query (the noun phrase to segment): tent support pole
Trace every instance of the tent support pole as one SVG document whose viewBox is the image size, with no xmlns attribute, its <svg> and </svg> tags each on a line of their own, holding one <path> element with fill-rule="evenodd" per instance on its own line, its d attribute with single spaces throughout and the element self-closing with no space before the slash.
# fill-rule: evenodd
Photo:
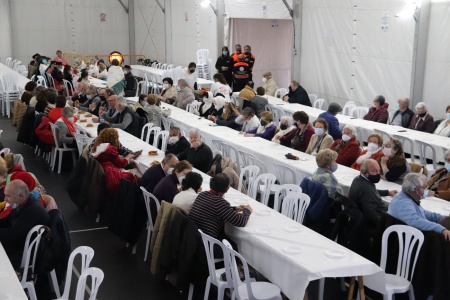
<svg viewBox="0 0 450 300">
<path fill-rule="evenodd" d="M 300 82 L 301 83 L 300 73 L 301 69 L 301 54 L 300 49 L 301 51 L 302 29 L 302 8 L 303 0 L 294 0 L 293 3 L 292 15 L 293 27 L 293 45 L 291 65 L 291 78 Z M 288 7 L 286 1 L 284 1 L 287 7 Z"/>
</svg>

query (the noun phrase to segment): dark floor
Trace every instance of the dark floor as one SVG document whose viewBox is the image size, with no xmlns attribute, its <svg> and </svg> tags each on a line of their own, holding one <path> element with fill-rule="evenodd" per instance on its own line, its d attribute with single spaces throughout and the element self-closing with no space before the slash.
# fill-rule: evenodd
<svg viewBox="0 0 450 300">
<path fill-rule="evenodd" d="M 143 261 L 145 246 L 145 236 L 142 236 L 137 246 L 137 253 L 133 256 L 130 249 L 125 247 L 125 243 L 118 238 L 101 223 L 95 223 L 94 219 L 76 208 L 63 188 L 70 174 L 71 160 L 70 155 L 64 160 L 62 173 L 58 174 L 49 170 L 48 164 L 34 153 L 33 149 L 16 141 L 17 135 L 15 127 L 11 127 L 11 120 L 0 116 L 0 127 L 3 131 L 1 141 L 4 146 L 10 148 L 12 152 L 23 154 L 27 171 L 34 173 L 41 183 L 46 189 L 48 194 L 54 197 L 66 220 L 71 231 L 72 249 L 82 245 L 91 246 L 95 251 L 95 255 L 91 265 L 100 268 L 104 271 L 105 277 L 98 294 L 98 299 L 105 300 L 121 300 L 128 299 L 132 300 L 147 299 L 187 299 L 186 295 L 182 295 L 172 286 L 162 278 L 158 278 L 150 274 L 149 263 Z M 340 291 L 338 281 L 333 279 L 327 279 L 325 287 L 325 300 L 345 299 L 345 294 Z M 37 287 L 38 299 L 51 299 L 48 285 L 44 282 Z M 308 289 L 309 299 L 317 299 L 317 282 L 312 282 Z M 194 299 L 203 299 L 204 287 L 195 287 Z M 209 299 L 215 299 L 214 290 L 210 295 Z"/>
</svg>

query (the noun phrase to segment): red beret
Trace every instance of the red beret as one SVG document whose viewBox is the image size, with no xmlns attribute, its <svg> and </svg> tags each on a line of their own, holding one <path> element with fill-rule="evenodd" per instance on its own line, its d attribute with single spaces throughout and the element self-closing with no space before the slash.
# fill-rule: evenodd
<svg viewBox="0 0 450 300">
<path fill-rule="evenodd" d="M 20 172 L 15 172 L 11 175 L 10 180 L 11 181 L 18 179 L 21 180 L 27 185 L 30 192 L 34 190 L 36 185 L 36 182 L 32 175 L 27 172 L 23 171 L 18 171 Z"/>
</svg>

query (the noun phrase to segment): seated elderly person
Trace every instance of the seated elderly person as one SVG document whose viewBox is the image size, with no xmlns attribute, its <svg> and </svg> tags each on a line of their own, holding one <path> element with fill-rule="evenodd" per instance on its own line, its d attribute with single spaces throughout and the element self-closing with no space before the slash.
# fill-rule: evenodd
<svg viewBox="0 0 450 300">
<path fill-rule="evenodd" d="M 198 173 L 194 172 L 189 172 L 186 176 L 182 181 L 181 186 L 181 191 L 174 198 L 172 203 L 176 206 L 180 208 L 185 212 L 189 214 L 192 207 L 197 197 L 199 192 L 201 192 L 201 187 L 203 180 L 202 176 Z"/>
<path fill-rule="evenodd" d="M 74 133 L 76 133 L 74 114 L 73 108 L 69 107 L 65 107 L 62 111 L 62 115 L 55 123 L 59 130 L 59 133 L 57 139 L 60 144 L 65 143 L 67 147 L 73 148 L 77 148 L 76 139 L 75 141 Z"/>
<path fill-rule="evenodd" d="M 308 146 L 305 152 L 314 156 L 316 156 L 320 150 L 330 148 L 334 141 L 332 137 L 327 133 L 328 129 L 328 125 L 326 121 L 321 118 L 317 118 L 313 123 L 314 129 L 314 133 L 311 138 L 309 142 Z"/>
<path fill-rule="evenodd" d="M 144 110 L 147 114 L 148 118 L 148 122 L 153 124 L 157 123 L 157 120 L 155 116 L 167 117 L 170 115 L 171 111 L 170 109 L 162 109 L 158 106 L 156 105 L 157 103 L 157 99 L 156 95 L 151 94 L 146 97 L 146 100 L 148 104 L 148 105 L 144 106 Z"/>
<path fill-rule="evenodd" d="M 241 126 L 235 122 L 236 118 L 240 115 L 240 113 L 238 109 L 234 103 L 228 102 L 224 104 L 224 113 L 218 117 L 216 116 L 211 115 L 207 118 L 212 121 L 216 124 L 220 126 L 226 126 L 235 130 L 240 130 Z"/>
<path fill-rule="evenodd" d="M 211 115 L 212 115 L 216 112 L 215 107 L 213 103 L 214 98 L 212 93 L 210 92 L 206 92 L 202 94 L 203 101 L 199 107 L 198 110 L 194 108 L 193 107 L 192 113 L 201 117 L 207 118 Z"/>
<path fill-rule="evenodd" d="M 104 122 L 101 120 L 103 120 L 107 122 L 112 123 L 117 122 L 119 113 L 116 109 L 116 103 L 118 95 L 113 94 L 109 96 L 105 96 L 107 97 L 107 106 L 99 108 L 99 119 L 95 118 L 96 119 L 92 118 L 94 122 Z"/>
<path fill-rule="evenodd" d="M 429 114 L 428 113 L 428 107 L 424 102 L 420 102 L 415 106 L 416 113 L 413 117 L 409 126 L 410 129 L 412 129 L 425 132 L 432 133 L 435 131 L 435 125 L 433 117 Z"/>
<path fill-rule="evenodd" d="M 256 94 L 253 89 L 254 87 L 254 83 L 251 81 L 250 80 L 240 92 L 239 91 L 238 97 L 243 98 L 247 100 L 249 100 L 253 98 Z"/>
<path fill-rule="evenodd" d="M 270 141 L 273 137 L 275 135 L 276 127 L 273 123 L 273 116 L 271 112 L 266 111 L 261 114 L 260 126 L 254 129 L 248 131 L 244 133 L 243 131 L 245 138 L 246 137 L 260 137 Z"/>
<path fill-rule="evenodd" d="M 197 129 L 192 129 L 189 133 L 189 137 L 191 146 L 187 149 L 179 154 L 177 156 L 179 160 L 186 160 L 191 163 L 193 167 L 205 173 L 208 171 L 213 158 L 212 152 L 209 146 L 202 141 L 202 137 L 200 133 Z"/>
<path fill-rule="evenodd" d="M 86 94 L 86 90 L 89 85 L 87 83 L 83 82 L 79 82 L 76 88 L 77 90 L 72 96 L 72 100 L 75 101 L 79 101 L 80 103 L 84 103 L 88 100 Z"/>
<path fill-rule="evenodd" d="M 283 97 L 283 101 L 291 103 L 295 103 L 307 106 L 312 106 L 307 92 L 306 91 L 296 80 L 292 81 L 289 87 L 289 93 Z"/>
<path fill-rule="evenodd" d="M 397 109 L 394 114 L 390 123 L 392 125 L 401 126 L 405 128 L 409 128 L 410 123 L 414 115 L 414 112 L 410 109 L 409 108 L 409 104 L 410 100 L 407 98 L 399 98 L 398 100 Z"/>
<path fill-rule="evenodd" d="M 299 151 L 305 152 L 309 144 L 311 138 L 314 133 L 314 129 L 309 122 L 309 118 L 308 114 L 303 111 L 294 112 L 293 116 L 294 124 L 298 129 L 291 131 L 288 135 L 284 136 L 280 139 L 280 144 L 289 147 L 293 148 Z"/>
<path fill-rule="evenodd" d="M 414 227 L 422 231 L 434 231 L 438 233 L 442 233 L 447 241 L 450 241 L 450 231 L 438 223 L 446 216 L 426 210 L 420 206 L 420 200 L 424 199 L 427 195 L 427 179 L 423 174 L 411 173 L 405 176 L 402 186 L 402 191 L 394 196 L 389 205 L 388 214 L 410 226 Z"/>
<path fill-rule="evenodd" d="M 272 141 L 276 143 L 280 143 L 280 140 L 284 137 L 290 134 L 291 132 L 296 130 L 296 126 L 293 126 L 294 122 L 293 118 L 292 117 L 287 115 L 288 116 L 282 116 L 280 120 L 280 129 L 275 135 L 272 139 Z"/>
<path fill-rule="evenodd" d="M 176 100 L 173 104 L 173 105 L 185 110 L 187 105 L 191 103 L 195 100 L 195 97 L 193 92 L 187 85 L 187 81 L 183 79 L 179 79 L 181 80 L 178 80 L 178 85 L 180 89 L 180 91 Z"/>
<path fill-rule="evenodd" d="M 164 200 L 165 201 L 171 203 L 173 202 L 173 198 L 179 193 L 178 185 L 180 185 L 188 173 L 192 171 L 192 165 L 188 162 L 186 160 L 182 160 L 177 163 L 174 167 L 171 173 L 167 176 L 160 180 L 153 190 L 153 194 L 160 202 Z"/>
<path fill-rule="evenodd" d="M 322 113 L 318 116 L 318 118 L 322 118 L 327 122 L 328 126 L 328 133 L 334 140 L 341 139 L 342 137 L 342 131 L 339 126 L 339 122 L 337 118 L 336 119 L 336 115 L 342 111 L 342 107 L 339 104 L 332 102 L 329 106 L 327 111 Z"/>
<path fill-rule="evenodd" d="M 141 133 L 140 130 L 139 119 L 138 115 L 127 106 L 127 100 L 123 97 L 120 96 L 116 98 L 115 108 L 118 113 L 115 117 L 111 118 L 108 122 L 111 123 L 112 128 L 118 128 L 123 130 L 139 138 Z"/>
<path fill-rule="evenodd" d="M 265 108 L 268 103 L 268 100 L 262 96 L 266 95 L 265 94 L 265 92 L 264 88 L 260 87 L 258 87 L 256 91 L 257 91 L 257 95 L 250 99 L 250 105 L 254 110 L 255 111 L 257 116 L 260 117 L 261 113 L 265 111 L 266 110 Z"/>
<path fill-rule="evenodd" d="M 263 84 L 262 88 L 263 87 L 265 91 L 265 94 L 271 96 L 275 96 L 275 93 L 278 88 L 278 87 L 272 76 L 271 72 L 268 72 L 268 71 L 262 74 L 263 78 L 262 80 Z"/>
<path fill-rule="evenodd" d="M 388 111 L 389 103 L 385 102 L 385 97 L 381 95 L 378 95 L 373 101 L 373 105 L 369 110 L 367 114 L 365 115 L 363 119 L 381 123 L 385 124 L 388 122 L 389 118 L 389 113 Z"/>
<path fill-rule="evenodd" d="M 444 155 L 445 164 L 443 168 L 438 168 L 435 172 L 431 177 L 428 182 L 428 189 L 433 192 L 434 192 L 434 196 L 445 200 L 450 201 L 450 150 L 447 150 Z"/>
<path fill-rule="evenodd" d="M 397 139 L 392 138 L 385 142 L 383 150 L 383 154 L 379 161 L 381 168 L 381 174 L 383 178 L 391 182 L 401 182 L 404 176 L 411 171 L 410 167 L 408 163 L 405 158 L 403 151 L 401 142 Z"/>
<path fill-rule="evenodd" d="M 247 107 L 242 110 L 242 114 L 238 116 L 235 120 L 236 123 L 242 126 L 241 132 L 246 132 L 258 128 L 260 124 L 260 121 L 253 110 L 249 107 Z"/>
<path fill-rule="evenodd" d="M 244 227 L 247 223 L 252 211 L 251 205 L 242 205 L 235 207 L 231 207 L 230 203 L 222 197 L 229 190 L 230 180 L 226 174 L 221 173 L 213 176 L 210 181 L 210 190 L 200 193 L 196 198 L 189 214 L 189 218 L 194 221 L 198 228 L 208 235 L 219 240 L 224 237 L 224 225 L 225 221 L 236 227 Z"/>
<path fill-rule="evenodd" d="M 65 96 L 61 95 L 60 95 L 55 98 L 56 106 L 56 107 L 50 110 L 48 116 L 50 120 L 50 122 L 55 123 L 61 116 L 63 108 L 66 106 L 67 101 Z"/>
<path fill-rule="evenodd" d="M 75 101 L 74 104 L 75 107 L 81 110 L 93 113 L 97 106 L 101 100 L 100 96 L 98 95 L 97 90 L 94 86 L 89 85 L 88 87 L 87 85 L 85 92 L 86 100 L 85 102 L 81 102 Z"/>
<path fill-rule="evenodd" d="M 311 180 L 316 182 L 322 184 L 327 191 L 329 198 L 335 199 L 337 193 L 342 194 L 343 192 L 341 188 L 339 183 L 336 178 L 333 174 L 337 169 L 338 165 L 337 166 L 336 160 L 338 156 L 337 153 L 329 149 L 320 150 L 316 156 L 316 160 L 318 168 L 314 173 L 311 178 Z"/>
<path fill-rule="evenodd" d="M 178 96 L 177 90 L 176 89 L 173 85 L 173 81 L 171 77 L 167 77 L 163 79 L 163 86 L 164 88 L 160 95 L 157 96 L 158 100 L 169 104 L 173 104 L 176 100 Z"/>
<path fill-rule="evenodd" d="M 120 143 L 119 145 L 118 152 L 120 156 L 125 157 L 130 154 L 131 154 L 135 153 L 131 150 L 125 147 Z M 101 131 L 107 128 L 112 128 L 110 124 L 108 123 L 102 123 L 98 125 L 97 130 L 97 137 L 99 136 Z M 94 139 L 89 146 L 87 151 L 88 151 L 89 156 L 92 152 L 92 149 L 95 143 L 96 139 Z"/>
<path fill-rule="evenodd" d="M 49 225 L 49 215 L 43 206 L 37 201 L 32 200 L 30 197 L 30 192 L 27 185 L 22 180 L 16 179 L 7 184 L 4 191 L 6 201 L 12 206 L 13 210 L 8 216 L 0 220 L 0 242 L 4 248 L 7 255 L 14 269 L 19 270 L 21 263 L 24 246 L 28 232 L 36 225 Z"/>
<path fill-rule="evenodd" d="M 175 126 L 172 126 L 169 131 L 169 137 L 167 146 L 167 150 L 165 152 L 166 155 L 170 153 L 177 155 L 188 149 L 190 145 L 189 141 L 183 136 L 182 136 L 180 128 Z"/>
<path fill-rule="evenodd" d="M 393 196 L 398 192 L 395 190 L 390 191 L 386 190 L 377 190 L 375 184 L 379 182 L 381 177 L 380 174 L 380 167 L 377 161 L 370 158 L 362 160 L 360 167 L 360 175 L 354 178 L 349 191 L 348 197 L 355 202 L 363 213 L 365 221 L 371 233 L 375 230 L 380 219 L 383 213 L 387 212 L 387 207 L 381 198 L 385 196 Z"/>
<path fill-rule="evenodd" d="M 153 193 L 154 188 L 159 182 L 161 180 L 168 175 L 172 173 L 173 169 L 178 162 L 178 158 L 173 154 L 166 154 L 161 163 L 153 165 L 146 170 L 139 182 L 139 186 L 143 186 L 148 192 Z"/>
<path fill-rule="evenodd" d="M 442 136 L 449 137 L 450 135 L 450 105 L 446 107 L 446 118 L 440 122 L 440 123 L 434 132 L 434 134 L 436 134 Z"/>
<path fill-rule="evenodd" d="M 330 149 L 336 151 L 338 155 L 337 163 L 350 167 L 356 160 L 359 156 L 361 151 L 359 143 L 356 139 L 357 134 L 356 129 L 353 125 L 347 124 L 344 128 L 343 132 L 342 139 L 339 139 L 334 142 Z"/>
<path fill-rule="evenodd" d="M 379 161 L 383 153 L 382 147 L 383 145 L 383 139 L 381 135 L 377 133 L 373 133 L 368 136 L 368 144 L 367 149 L 362 151 L 360 156 L 357 159 L 351 166 L 351 168 L 358 170 L 360 170 L 361 163 L 366 159 L 370 158 Z"/>
</svg>

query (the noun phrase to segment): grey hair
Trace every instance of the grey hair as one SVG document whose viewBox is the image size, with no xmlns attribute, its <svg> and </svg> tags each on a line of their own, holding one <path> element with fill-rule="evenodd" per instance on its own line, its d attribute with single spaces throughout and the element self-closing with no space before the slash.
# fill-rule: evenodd
<svg viewBox="0 0 450 300">
<path fill-rule="evenodd" d="M 116 104 L 118 104 L 123 108 L 127 106 L 127 103 L 126 99 L 122 96 L 118 96 L 116 100 Z"/>
<path fill-rule="evenodd" d="M 171 125 L 170 130 L 178 131 L 177 132 L 179 135 L 181 132 L 180 128 L 176 126 L 172 126 Z"/>
<path fill-rule="evenodd" d="M 447 149 L 444 154 L 444 159 L 445 161 L 446 157 L 450 155 L 450 150 L 448 149 Z"/>
<path fill-rule="evenodd" d="M 81 87 L 88 88 L 88 84 L 84 82 L 79 82 L 78 85 L 78 87 Z"/>
<path fill-rule="evenodd" d="M 198 136 L 202 137 L 202 135 L 198 129 L 194 128 L 189 131 L 189 135 L 194 134 L 198 135 Z"/>
<path fill-rule="evenodd" d="M 292 116 L 286 115 L 284 116 L 282 116 L 280 120 L 280 122 L 284 120 L 287 121 L 288 125 L 286 126 L 291 127 L 293 124 L 293 120 Z"/>
<path fill-rule="evenodd" d="M 422 187 L 423 184 L 426 180 L 426 176 L 422 174 L 416 173 L 409 173 L 404 177 L 402 187 L 402 191 L 406 193 L 410 193 L 414 192 L 417 187 Z"/>
<path fill-rule="evenodd" d="M 178 81 L 178 85 L 188 86 L 186 85 L 188 85 L 185 79 L 179 79 Z"/>
<path fill-rule="evenodd" d="M 97 89 L 93 86 L 92 85 L 88 85 L 86 89 L 91 91 L 95 93 L 97 93 Z"/>
<path fill-rule="evenodd" d="M 162 163 L 166 163 L 170 161 L 173 157 L 175 157 L 177 156 L 172 153 L 170 153 L 166 155 L 165 156 L 162 161 Z"/>
<path fill-rule="evenodd" d="M 254 110 L 252 108 L 248 107 L 244 108 L 242 111 L 242 115 L 245 116 L 249 116 L 253 117 L 255 114 Z"/>
<path fill-rule="evenodd" d="M 105 92 L 109 95 L 109 96 L 114 95 L 116 94 L 114 90 L 115 89 L 110 88 L 106 88 Z"/>
<path fill-rule="evenodd" d="M 346 129 L 346 128 L 350 130 L 354 136 L 355 137 L 357 137 L 357 131 L 355 126 L 351 124 L 348 124 L 344 126 L 344 129 Z"/>
<path fill-rule="evenodd" d="M 369 172 L 368 164 L 371 163 L 377 164 L 379 163 L 375 160 L 371 158 L 367 158 L 366 160 L 365 158 L 361 164 L 360 169 L 361 173 L 364 173 Z"/>
<path fill-rule="evenodd" d="M 72 107 L 67 107 L 69 106 L 65 107 L 64 107 L 62 111 L 62 116 L 67 117 L 65 118 L 74 116 L 74 111 Z"/>
<path fill-rule="evenodd" d="M 26 197 L 29 195 L 30 191 L 28 187 L 25 182 L 19 179 L 16 179 L 10 182 L 12 183 L 15 182 L 17 182 L 13 184 L 14 190 L 14 195 L 17 197 L 23 196 Z"/>
<path fill-rule="evenodd" d="M 406 103 L 407 107 L 409 107 L 410 100 L 408 99 L 410 98 L 405 97 L 404 98 L 400 98 L 399 100 Z"/>
<path fill-rule="evenodd" d="M 428 106 L 427 104 L 423 102 L 420 102 L 416 104 L 415 109 L 422 108 L 424 108 L 427 113 L 428 111 Z"/>
<path fill-rule="evenodd" d="M 272 75 L 270 71 L 265 71 L 267 72 L 264 72 L 262 76 L 264 77 L 269 76 L 267 77 L 272 77 Z"/>
</svg>

